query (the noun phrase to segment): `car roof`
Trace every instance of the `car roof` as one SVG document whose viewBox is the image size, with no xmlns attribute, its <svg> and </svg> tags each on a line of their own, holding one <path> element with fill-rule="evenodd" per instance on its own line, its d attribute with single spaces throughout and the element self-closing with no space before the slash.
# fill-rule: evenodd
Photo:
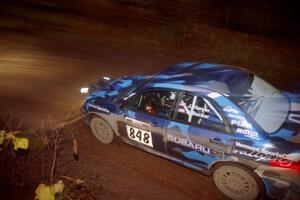
<svg viewBox="0 0 300 200">
<path fill-rule="evenodd" d="M 179 89 L 192 92 L 203 91 L 203 89 L 214 91 L 224 94 L 237 96 L 245 91 L 249 89 L 253 80 L 253 74 L 245 69 L 227 65 L 219 64 L 196 62 L 189 62 L 177 64 L 162 71 L 153 76 L 151 81 L 147 84 L 149 88 L 150 87 L 168 88 Z"/>
</svg>

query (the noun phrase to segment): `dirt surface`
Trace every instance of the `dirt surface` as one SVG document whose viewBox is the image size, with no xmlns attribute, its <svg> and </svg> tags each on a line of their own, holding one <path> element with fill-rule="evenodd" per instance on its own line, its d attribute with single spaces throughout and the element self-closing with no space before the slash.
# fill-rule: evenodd
<svg viewBox="0 0 300 200">
<path fill-rule="evenodd" d="M 20 4 L 8 3 L 3 4 L 0 22 L 0 102 L 0 114 L 24 120 L 24 129 L 37 130 L 41 123 L 52 121 L 53 126 L 59 125 L 70 112 L 73 118 L 79 116 L 80 105 L 84 98 L 79 93 L 80 86 L 84 86 L 102 76 L 112 76 L 116 77 L 135 74 L 147 74 L 155 72 L 174 63 L 190 60 L 196 60 L 237 65 L 247 68 L 262 76 L 281 88 L 293 90 L 298 87 L 299 67 L 299 46 L 292 41 L 273 38 L 268 38 L 214 28 L 203 25 L 191 24 L 187 20 L 175 27 L 167 21 L 159 21 L 159 17 L 153 17 L 155 13 L 131 9 L 131 15 L 126 14 L 123 7 L 112 7 L 107 3 L 103 3 L 103 16 L 99 18 L 88 18 L 78 14 L 70 13 L 66 14 L 54 8 L 50 9 L 46 6 L 37 8 L 31 4 Z M 82 122 L 78 121 L 71 126 L 80 144 L 80 161 L 70 163 L 61 170 L 69 176 L 85 178 L 96 177 L 101 183 L 96 195 L 98 199 L 226 199 L 223 195 L 219 193 L 208 177 L 204 176 L 166 160 L 135 149 L 125 144 L 104 145 L 97 142 Z M 62 152 L 61 157 L 67 159 L 73 157 L 69 150 Z M 66 138 L 65 150 L 71 146 L 70 138 Z M 123 18 L 126 25 L 117 21 Z"/>
<path fill-rule="evenodd" d="M 193 171 L 180 166 L 172 162 L 137 149 L 123 143 L 115 143 L 108 145 L 104 145 L 97 141 L 86 126 L 79 122 L 68 127 L 75 131 L 75 138 L 80 138 L 80 162 L 73 161 L 60 170 L 67 172 L 68 176 L 85 179 L 89 177 L 99 177 L 99 187 L 94 190 L 96 196 L 100 199 L 183 199 L 189 200 L 204 199 L 226 199 L 214 186 L 210 178 Z M 72 144 L 71 140 L 67 140 L 61 153 L 61 158 L 65 158 L 59 162 L 61 163 L 72 158 L 72 151 L 70 151 Z"/>
</svg>

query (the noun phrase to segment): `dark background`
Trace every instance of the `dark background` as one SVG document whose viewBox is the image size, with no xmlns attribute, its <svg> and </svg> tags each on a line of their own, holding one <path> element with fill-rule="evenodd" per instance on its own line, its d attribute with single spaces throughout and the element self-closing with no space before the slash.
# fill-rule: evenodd
<svg viewBox="0 0 300 200">
<path fill-rule="evenodd" d="M 32 7 L 35 11 L 48 12 L 80 15 L 83 17 L 102 21 L 107 20 L 121 26 L 125 22 L 145 22 L 151 24 L 175 24 L 179 25 L 188 21 L 190 23 L 203 24 L 236 31 L 248 32 L 260 35 L 273 36 L 294 37 L 298 37 L 299 33 L 299 2 L 291 0 L 204 0 L 176 0 L 170 1 L 150 0 L 146 1 L 136 0 L 113 0 L 109 1 L 91 0 L 44 0 L 40 1 L 36 0 L 2 0 L 2 5 Z M 5 6 L 1 9 L 3 13 L 10 13 L 10 10 Z M 115 19 L 110 19 L 113 15 Z"/>
</svg>

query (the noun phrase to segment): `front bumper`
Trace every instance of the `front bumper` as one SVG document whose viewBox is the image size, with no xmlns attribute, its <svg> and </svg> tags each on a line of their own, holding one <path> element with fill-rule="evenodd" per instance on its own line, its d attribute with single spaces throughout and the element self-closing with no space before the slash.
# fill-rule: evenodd
<svg viewBox="0 0 300 200">
<path fill-rule="evenodd" d="M 84 108 L 84 106 L 82 106 L 81 109 L 81 113 L 84 124 L 87 124 L 85 125 L 89 126 L 89 119 L 88 114 Z"/>
</svg>

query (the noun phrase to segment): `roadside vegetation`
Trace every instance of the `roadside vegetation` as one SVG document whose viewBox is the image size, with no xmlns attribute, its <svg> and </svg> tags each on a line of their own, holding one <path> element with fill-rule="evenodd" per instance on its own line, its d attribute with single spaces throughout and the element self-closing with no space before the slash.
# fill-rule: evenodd
<svg viewBox="0 0 300 200">
<path fill-rule="evenodd" d="M 28 199 L 51 200 L 57 199 L 61 200 L 66 199 L 87 199 L 89 200 L 97 198 L 93 195 L 93 188 L 98 185 L 97 180 L 87 178 L 87 181 L 77 177 L 69 177 L 63 168 L 71 162 L 75 162 L 79 160 L 79 145 L 72 132 L 65 127 L 56 128 L 50 123 L 43 123 L 38 130 L 32 131 L 22 130 L 22 120 L 15 120 L 11 114 L 7 115 L 2 115 L 0 122 L 1 127 L 0 136 L 0 189 L 1 199 Z M 69 136 L 73 143 L 73 148 L 68 150 L 73 152 L 73 158 L 60 158 L 60 152 L 63 150 L 65 141 Z"/>
</svg>

